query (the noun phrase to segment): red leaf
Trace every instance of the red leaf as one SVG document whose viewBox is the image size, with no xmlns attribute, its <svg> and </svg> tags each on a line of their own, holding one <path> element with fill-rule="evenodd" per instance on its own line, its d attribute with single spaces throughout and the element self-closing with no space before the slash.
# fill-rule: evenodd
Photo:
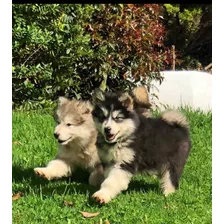
<svg viewBox="0 0 224 224">
<path fill-rule="evenodd" d="M 17 193 L 12 196 L 12 200 L 17 200 L 23 196 L 25 194 L 21 192 L 19 192 Z"/>
<path fill-rule="evenodd" d="M 93 213 L 85 212 L 80 211 L 80 212 L 83 216 L 83 217 L 87 218 L 91 218 L 96 216 L 100 214 L 100 212 Z"/>
</svg>

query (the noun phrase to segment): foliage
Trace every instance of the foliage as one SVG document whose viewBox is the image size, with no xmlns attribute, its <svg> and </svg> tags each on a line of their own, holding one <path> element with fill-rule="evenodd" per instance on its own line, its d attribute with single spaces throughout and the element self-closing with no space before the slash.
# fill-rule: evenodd
<svg viewBox="0 0 224 224">
<path fill-rule="evenodd" d="M 144 83 L 146 78 L 161 79 L 159 71 L 169 64 L 169 51 L 164 46 L 163 41 L 166 34 L 164 26 L 161 23 L 159 17 L 161 15 L 160 6 L 155 4 L 136 5 L 130 4 L 53 4 L 27 4 L 21 5 L 17 4 L 12 6 L 13 18 L 13 29 L 12 53 L 13 106 L 18 108 L 21 105 L 27 109 L 34 108 L 50 107 L 55 99 L 60 95 L 66 95 L 70 97 L 81 98 L 89 98 L 93 89 L 97 87 L 104 89 L 124 89 L 134 85 L 138 81 Z"/>
<path fill-rule="evenodd" d="M 86 34 L 82 23 L 90 16 L 93 10 L 92 7 L 87 5 L 83 7 L 77 4 L 73 5 L 41 5 L 33 4 L 31 5 L 13 5 L 13 101 L 16 105 L 20 105 L 23 101 L 31 103 L 35 101 L 38 105 L 46 101 L 53 100 L 59 95 L 71 92 L 79 97 L 81 78 L 77 70 L 80 63 L 85 66 L 82 61 L 82 57 L 91 58 L 93 51 L 89 45 L 90 35 Z"/>
<path fill-rule="evenodd" d="M 181 26 L 183 26 L 188 33 L 185 33 L 185 35 L 191 34 L 195 32 L 199 29 L 200 20 L 202 15 L 202 10 L 200 7 L 194 8 L 195 7 L 187 8 L 183 7 L 183 5 L 179 4 L 172 4 L 174 5 L 168 4 L 164 4 L 165 7 L 169 16 L 173 16 L 173 20 L 178 17 L 178 21 Z M 169 23 L 174 23 L 174 21 L 170 20 Z"/>
<path fill-rule="evenodd" d="M 164 4 L 163 10 L 164 14 L 164 24 L 168 32 L 166 42 L 167 45 L 175 45 L 178 52 L 178 55 L 182 60 L 179 61 L 185 63 L 180 63 L 182 68 L 190 66 L 191 68 L 195 68 L 196 64 L 200 63 L 204 66 L 208 65 L 212 60 L 212 4 Z M 197 60 L 197 62 L 193 61 Z"/>
<path fill-rule="evenodd" d="M 118 5 L 106 4 L 100 6 L 99 13 L 94 14 L 94 15 L 89 28 L 92 33 L 92 42 L 94 46 L 94 50 L 100 54 L 100 61 L 105 62 L 100 68 L 100 74 L 109 79 L 108 84 L 108 88 L 116 87 L 120 88 L 123 87 L 122 82 L 123 81 L 127 82 L 127 78 L 130 78 L 135 81 L 144 80 L 147 78 L 151 78 L 162 79 L 158 72 L 170 63 L 169 52 L 164 46 L 163 41 L 166 33 L 164 28 L 159 19 L 160 13 L 160 6 L 155 4 L 147 4 L 141 5 L 135 4 L 120 4 Z"/>
</svg>

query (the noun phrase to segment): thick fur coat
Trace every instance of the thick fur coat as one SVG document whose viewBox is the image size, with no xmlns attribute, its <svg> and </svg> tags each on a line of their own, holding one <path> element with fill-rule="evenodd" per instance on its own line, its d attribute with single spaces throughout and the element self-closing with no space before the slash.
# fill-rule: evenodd
<svg viewBox="0 0 224 224">
<path fill-rule="evenodd" d="M 189 154 L 191 146 L 188 124 L 186 119 L 180 112 L 174 111 L 165 112 L 161 117 L 157 118 L 146 117 L 137 113 L 134 107 L 134 99 L 127 93 L 104 93 L 97 89 L 93 98 L 94 108 L 92 112 L 94 121 L 97 129 L 98 129 L 97 148 L 100 159 L 104 167 L 105 173 L 105 179 L 101 185 L 101 189 L 92 196 L 101 203 L 107 203 L 122 191 L 127 189 L 132 176 L 142 172 L 152 174 L 157 174 L 160 179 L 163 192 L 166 195 L 173 192 L 178 188 L 181 175 Z"/>
</svg>

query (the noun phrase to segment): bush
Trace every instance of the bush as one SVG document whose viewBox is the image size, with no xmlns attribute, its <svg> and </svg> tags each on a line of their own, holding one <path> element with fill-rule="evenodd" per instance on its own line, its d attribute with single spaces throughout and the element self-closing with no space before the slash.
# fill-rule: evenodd
<svg viewBox="0 0 224 224">
<path fill-rule="evenodd" d="M 33 4 L 19 5 L 17 4 L 12 7 L 13 13 L 13 57 L 12 61 L 13 65 L 12 71 L 13 95 L 13 104 L 14 108 L 25 107 L 25 109 L 40 108 L 51 106 L 53 101 L 60 95 L 67 95 L 68 97 L 83 98 L 89 98 L 93 89 L 99 87 L 104 90 L 106 89 L 111 90 L 125 89 L 136 84 L 137 81 L 144 82 L 149 79 L 157 79 L 162 80 L 159 71 L 169 64 L 170 60 L 169 55 L 169 51 L 164 47 L 163 42 L 166 34 L 165 29 L 160 22 L 159 16 L 161 15 L 160 6 L 155 4 L 136 5 L 130 4 L 68 4 Z"/>
<path fill-rule="evenodd" d="M 179 56 L 182 60 L 177 60 L 177 64 L 179 62 L 180 66 L 177 66 L 177 68 L 181 68 L 190 69 L 198 67 L 198 62 L 204 66 L 205 66 L 212 62 L 212 4 L 164 4 L 163 10 L 164 14 L 164 24 L 168 31 L 167 38 L 165 42 L 168 45 L 175 45 Z"/>
</svg>

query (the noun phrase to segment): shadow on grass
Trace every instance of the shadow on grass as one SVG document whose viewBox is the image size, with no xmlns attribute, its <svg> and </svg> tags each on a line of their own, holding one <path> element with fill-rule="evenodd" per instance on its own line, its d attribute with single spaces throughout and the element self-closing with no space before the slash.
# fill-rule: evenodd
<svg viewBox="0 0 224 224">
<path fill-rule="evenodd" d="M 145 192 L 152 191 L 158 193 L 156 192 L 160 191 L 160 189 L 159 184 L 155 183 L 157 184 L 147 182 L 142 180 L 132 180 L 129 185 L 128 190 L 123 193 L 131 193 L 133 191 L 141 192 Z"/>
<path fill-rule="evenodd" d="M 41 187 L 42 194 L 51 195 L 53 191 L 58 193 L 59 194 L 63 194 L 65 191 L 66 186 L 70 193 L 74 192 L 86 194 L 86 192 L 90 192 L 96 190 L 96 188 L 88 184 L 88 179 L 89 175 L 87 171 L 79 169 L 74 175 L 73 173 L 72 177 L 58 179 L 49 181 L 41 177 L 35 175 L 33 168 L 25 168 L 18 166 L 13 166 L 12 169 L 12 182 L 18 184 L 18 188 L 16 185 L 16 191 L 21 191 L 24 193 L 29 193 L 31 188 L 35 191 L 39 192 Z"/>
<path fill-rule="evenodd" d="M 69 194 L 69 195 L 76 194 L 83 194 L 91 196 L 95 192 L 99 189 L 99 187 L 95 187 L 88 184 L 88 177 L 89 175 L 87 171 L 81 169 L 76 172 L 72 177 L 49 181 L 34 174 L 33 168 L 28 168 L 26 169 L 22 167 L 18 166 L 12 166 L 12 181 L 18 185 L 12 190 L 17 192 L 20 191 L 26 194 L 30 194 L 32 191 L 38 194 L 42 193 L 42 196 L 51 196 L 55 193 L 60 195 Z M 125 194 L 130 194 L 134 192 L 147 192 L 152 191 L 158 193 L 160 190 L 159 184 L 149 183 L 143 180 L 135 180 L 135 179 L 131 181 L 127 190 L 122 193 Z M 94 204 L 94 201 L 89 197 L 88 203 Z"/>
<path fill-rule="evenodd" d="M 24 181 L 28 181 L 31 182 L 31 185 L 34 186 L 37 184 L 45 184 L 49 183 L 49 181 L 45 179 L 35 175 L 34 170 L 33 168 L 25 168 L 18 166 L 13 166 L 12 169 L 12 181 L 15 183 L 20 183 Z M 88 177 L 89 175 L 87 171 L 80 169 L 81 170 L 77 170 L 77 171 L 72 177 L 68 178 L 60 178 L 64 180 L 67 180 L 65 179 L 73 181 L 80 183 L 88 183 Z M 52 180 L 55 181 L 59 181 L 60 179 L 59 180 Z"/>
</svg>

